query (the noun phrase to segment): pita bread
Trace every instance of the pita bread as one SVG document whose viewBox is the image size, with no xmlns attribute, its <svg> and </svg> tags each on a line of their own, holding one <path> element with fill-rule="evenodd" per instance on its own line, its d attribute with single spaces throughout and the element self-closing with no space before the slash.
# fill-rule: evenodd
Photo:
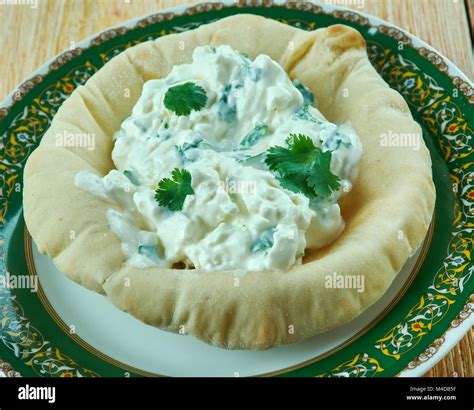
<svg viewBox="0 0 474 410">
<path fill-rule="evenodd" d="M 379 137 L 386 132 L 422 135 L 420 127 L 413 119 L 403 98 L 386 84 L 370 64 L 363 39 L 357 31 L 342 24 L 307 32 L 255 15 L 236 15 L 188 32 L 170 35 L 132 47 L 111 60 L 83 86 L 79 87 L 61 107 L 40 145 L 28 159 L 24 176 L 24 213 L 28 228 L 40 251 L 47 254 L 68 277 L 88 288 L 106 295 L 116 306 L 148 324 L 173 332 L 185 331 L 210 344 L 231 349 L 265 349 L 278 345 L 292 343 L 349 322 L 382 296 L 404 264 L 424 239 L 433 213 L 435 192 L 432 180 L 430 155 L 422 140 L 419 151 L 409 147 L 382 147 Z M 111 205 L 76 187 L 73 178 L 78 171 L 89 170 L 105 176 L 114 166 L 111 159 L 112 137 L 137 101 L 145 80 L 166 76 L 174 65 L 190 62 L 195 47 L 209 44 L 214 45 L 227 44 L 253 58 L 263 53 L 277 61 L 292 78 L 297 78 L 314 92 L 320 110 L 328 120 L 338 123 L 350 121 L 358 133 L 364 148 L 359 177 L 351 193 L 342 200 L 341 206 L 346 225 L 344 232 L 333 245 L 306 255 L 303 265 L 295 266 L 288 272 L 250 272 L 243 276 L 236 287 L 232 272 L 213 272 L 156 268 L 141 269 L 126 266 L 120 243 L 108 226 L 105 213 Z M 56 146 L 56 135 L 66 132 L 94 133 L 97 149 Z M 340 275 L 365 275 L 365 290 L 325 288 L 325 276 L 334 272 Z"/>
</svg>

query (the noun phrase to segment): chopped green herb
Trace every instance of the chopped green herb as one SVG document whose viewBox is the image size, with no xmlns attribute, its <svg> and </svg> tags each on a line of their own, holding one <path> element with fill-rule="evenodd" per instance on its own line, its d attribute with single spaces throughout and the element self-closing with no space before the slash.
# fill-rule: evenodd
<svg viewBox="0 0 474 410">
<path fill-rule="evenodd" d="M 206 142 L 202 142 L 200 145 L 200 148 L 205 149 L 211 150 L 217 152 L 226 152 L 229 150 L 225 147 L 222 147 L 210 144 Z"/>
<path fill-rule="evenodd" d="M 263 231 L 260 237 L 257 241 L 254 242 L 251 249 L 252 253 L 255 253 L 261 251 L 265 251 L 269 249 L 273 246 L 274 240 L 273 241 L 273 236 L 275 232 L 275 228 L 270 228 Z"/>
<path fill-rule="evenodd" d="M 232 98 L 231 94 L 233 86 L 229 83 L 224 89 L 223 95 L 221 97 L 218 101 L 218 113 L 219 119 L 225 122 L 230 123 L 234 121 L 237 113 L 237 109 L 235 99 L 236 98 Z"/>
<path fill-rule="evenodd" d="M 302 193 L 311 199 L 320 196 L 328 198 L 333 191 L 339 190 L 340 185 L 340 181 L 339 177 L 333 174 L 330 169 L 331 155 L 330 151 L 323 152 L 319 147 L 314 146 L 313 142 L 308 136 L 291 134 L 287 140 L 288 148 L 277 146 L 268 149 L 265 161 L 271 170 L 278 173 L 278 178 L 282 187 L 297 193 Z"/>
<path fill-rule="evenodd" d="M 155 198 L 161 207 L 165 207 L 172 211 L 178 211 L 182 210 L 184 202 L 187 196 L 194 194 L 194 192 L 191 183 L 191 175 L 188 170 L 176 168 L 172 172 L 172 179 L 168 178 L 163 178 L 159 183 L 158 188 L 155 192 Z"/>
<path fill-rule="evenodd" d="M 335 151 L 339 149 L 341 145 L 345 147 L 346 148 L 350 148 L 351 144 L 350 140 L 343 134 L 342 134 L 338 131 L 337 131 L 334 136 L 328 138 L 323 142 L 322 147 L 323 148 L 328 149 L 332 151 Z"/>
<path fill-rule="evenodd" d="M 134 120 L 133 123 L 141 132 L 145 133 L 147 130 L 145 126 L 138 120 Z"/>
<path fill-rule="evenodd" d="M 317 124 L 321 124 L 322 121 L 316 118 L 308 111 L 309 105 L 304 105 L 300 110 L 296 112 L 293 116 L 294 119 L 300 119 L 309 121 Z"/>
<path fill-rule="evenodd" d="M 304 85 L 298 80 L 293 80 L 293 85 L 299 90 L 303 97 L 303 105 L 305 106 L 310 105 L 314 105 L 314 96 L 310 89 Z"/>
<path fill-rule="evenodd" d="M 259 154 L 252 156 L 246 155 L 241 152 L 239 152 L 233 155 L 233 156 L 237 161 L 245 164 L 246 165 L 251 166 L 257 169 L 268 171 L 268 167 L 265 165 L 264 161 L 266 157 L 266 152 L 263 152 Z"/>
<path fill-rule="evenodd" d="M 186 82 L 186 83 L 170 87 L 167 91 L 164 98 L 164 104 L 167 109 L 174 112 L 177 116 L 187 116 L 193 111 L 199 111 L 207 104 L 207 97 L 206 92 L 203 88 L 192 82 Z"/>
<path fill-rule="evenodd" d="M 242 71 L 242 76 L 244 77 L 248 77 L 251 81 L 256 82 L 260 81 L 263 75 L 263 69 L 259 67 L 253 67 L 248 59 L 244 59 L 243 64 L 241 69 Z"/>
<path fill-rule="evenodd" d="M 254 83 L 257 83 L 262 79 L 263 75 L 263 70 L 259 67 L 253 67 L 249 65 L 247 69 L 248 70 L 246 74 Z"/>
<path fill-rule="evenodd" d="M 185 153 L 185 151 L 182 145 L 175 145 L 176 152 L 183 165 L 187 163 L 188 161 L 188 159 Z"/>
<path fill-rule="evenodd" d="M 181 161 L 184 164 L 191 160 L 187 157 L 186 152 L 187 150 L 198 148 L 203 141 L 203 139 L 199 137 L 200 138 L 193 139 L 195 140 L 190 143 L 185 143 L 181 145 L 176 145 L 175 148 L 179 157 L 180 157 Z"/>
<path fill-rule="evenodd" d="M 269 127 L 267 125 L 263 124 L 258 124 L 246 135 L 240 143 L 240 145 L 247 148 L 252 146 L 256 144 L 259 140 L 265 136 L 267 132 Z"/>
<path fill-rule="evenodd" d="M 256 82 L 260 81 L 263 75 L 263 71 L 261 68 L 257 67 L 251 70 L 249 76 L 251 80 L 251 81 Z"/>
<path fill-rule="evenodd" d="M 139 182 L 136 177 L 132 172 L 133 171 L 125 170 L 123 172 L 124 176 L 126 176 L 132 184 L 137 185 L 139 185 Z"/>
<path fill-rule="evenodd" d="M 146 257 L 152 261 L 159 265 L 160 263 L 161 265 L 162 261 L 158 255 L 157 251 L 157 247 L 153 245 L 139 245 L 138 249 L 138 253 Z"/>
</svg>

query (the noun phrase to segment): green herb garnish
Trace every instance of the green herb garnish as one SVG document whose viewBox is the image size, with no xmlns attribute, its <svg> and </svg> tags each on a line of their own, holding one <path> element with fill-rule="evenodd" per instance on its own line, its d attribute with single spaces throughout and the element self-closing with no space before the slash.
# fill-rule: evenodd
<svg viewBox="0 0 474 410">
<path fill-rule="evenodd" d="M 303 107 L 297 112 L 293 115 L 294 120 L 295 119 L 299 119 L 308 121 L 312 122 L 316 124 L 321 124 L 321 120 L 316 118 L 310 113 L 308 109 L 311 106 L 307 105 L 303 105 Z"/>
<path fill-rule="evenodd" d="M 242 74 L 244 77 L 248 77 L 251 81 L 256 82 L 260 81 L 263 76 L 263 69 L 258 67 L 252 67 L 249 63 L 245 63 L 242 67 Z"/>
<path fill-rule="evenodd" d="M 139 185 L 139 181 L 136 177 L 132 171 L 126 170 L 123 171 L 124 176 L 126 176 L 132 184 L 137 185 Z"/>
<path fill-rule="evenodd" d="M 186 151 L 200 147 L 199 146 L 203 140 L 202 138 L 196 138 L 190 143 L 185 143 L 181 145 L 176 145 L 175 148 L 179 157 L 180 157 L 182 164 L 186 164 L 189 160 L 186 155 Z"/>
<path fill-rule="evenodd" d="M 276 230 L 275 228 L 270 228 L 263 231 L 259 239 L 252 245 L 251 252 L 254 253 L 261 251 L 266 251 L 272 247 L 274 243 L 274 241 L 273 236 Z"/>
<path fill-rule="evenodd" d="M 282 187 L 297 193 L 302 193 L 311 199 L 318 197 L 329 197 L 333 191 L 339 190 L 340 185 L 340 181 L 339 177 L 333 174 L 330 169 L 331 155 L 330 151 L 323 152 L 320 148 L 315 146 L 309 136 L 290 134 L 286 141 L 288 145 L 288 148 L 277 146 L 268 148 L 265 162 L 271 170 L 278 173 L 278 178 Z"/>
<path fill-rule="evenodd" d="M 139 120 L 135 120 L 134 122 L 133 120 L 133 123 L 141 132 L 146 133 L 147 129 Z"/>
<path fill-rule="evenodd" d="M 188 170 L 176 168 L 172 172 L 172 179 L 168 178 L 164 178 L 160 181 L 157 189 L 155 192 L 155 198 L 161 207 L 165 207 L 172 211 L 178 211 L 182 210 L 186 196 L 194 194 L 191 184 L 191 175 Z"/>
<path fill-rule="evenodd" d="M 186 83 L 170 87 L 167 91 L 164 98 L 164 104 L 167 109 L 174 112 L 177 116 L 187 116 L 193 111 L 199 111 L 207 104 L 207 97 L 206 92 L 203 88 L 192 82 L 186 82 Z"/>
<path fill-rule="evenodd" d="M 224 91 L 217 103 L 218 105 L 218 113 L 219 119 L 227 123 L 233 122 L 236 118 L 237 110 L 235 99 L 232 95 L 233 89 L 232 84 L 225 85 Z M 235 88 L 240 88 L 236 86 Z"/>
<path fill-rule="evenodd" d="M 265 136 L 267 132 L 269 127 L 267 125 L 263 124 L 258 124 L 260 125 L 257 125 L 244 137 L 240 143 L 240 145 L 246 148 L 250 147 L 256 144 L 259 140 Z"/>
<path fill-rule="evenodd" d="M 293 84 L 303 96 L 303 106 L 312 105 L 314 105 L 314 96 L 310 89 L 304 85 L 298 80 L 293 80 Z"/>
<path fill-rule="evenodd" d="M 146 257 L 155 263 L 159 265 L 163 262 L 158 255 L 156 245 L 139 245 L 138 248 L 138 253 Z"/>
</svg>

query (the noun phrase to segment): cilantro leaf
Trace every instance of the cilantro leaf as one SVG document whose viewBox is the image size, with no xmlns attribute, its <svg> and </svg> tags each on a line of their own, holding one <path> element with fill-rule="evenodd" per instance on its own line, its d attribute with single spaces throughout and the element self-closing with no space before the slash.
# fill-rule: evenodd
<svg viewBox="0 0 474 410">
<path fill-rule="evenodd" d="M 188 170 L 176 168 L 172 172 L 172 179 L 168 178 L 164 178 L 159 182 L 157 190 L 155 192 L 155 198 L 161 207 L 166 207 L 172 211 L 178 211 L 182 210 L 186 196 L 194 194 L 194 191 L 191 185 L 191 175 Z"/>
<path fill-rule="evenodd" d="M 169 88 L 166 93 L 164 99 L 164 104 L 167 109 L 174 112 L 177 116 L 187 116 L 193 111 L 200 111 L 206 104 L 208 99 L 206 92 L 203 88 L 192 82 L 186 82 Z"/>
<path fill-rule="evenodd" d="M 333 191 L 337 191 L 340 186 L 340 179 L 335 175 L 331 173 L 330 168 L 331 156 L 331 152 L 329 151 L 324 152 L 320 151 L 322 155 L 318 155 L 315 159 L 315 168 L 321 172 L 313 172 L 309 175 L 307 179 L 308 185 L 312 188 L 323 197 L 329 197 Z"/>
<path fill-rule="evenodd" d="M 297 193 L 302 193 L 311 199 L 318 197 L 329 197 L 333 191 L 339 190 L 340 184 L 340 178 L 330 171 L 331 155 L 330 151 L 323 152 L 320 148 L 315 146 L 309 137 L 301 134 L 297 135 L 291 134 L 287 141 L 288 148 L 277 146 L 268 148 L 265 161 L 271 170 L 278 173 L 278 178 L 282 187 Z"/>
</svg>

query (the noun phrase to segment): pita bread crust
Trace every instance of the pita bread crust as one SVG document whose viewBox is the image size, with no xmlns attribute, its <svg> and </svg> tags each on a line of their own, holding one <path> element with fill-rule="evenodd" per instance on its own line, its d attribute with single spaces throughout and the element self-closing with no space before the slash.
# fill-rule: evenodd
<svg viewBox="0 0 474 410">
<path fill-rule="evenodd" d="M 166 36 L 131 48 L 111 60 L 63 104 L 38 149 L 33 152 L 25 169 L 24 208 L 27 225 L 41 252 L 46 253 L 72 279 L 89 288 L 106 294 L 115 305 L 148 324 L 176 332 L 181 329 L 212 345 L 233 349 L 265 349 L 276 345 L 292 343 L 349 322 L 380 298 L 425 236 L 433 213 L 435 196 L 429 152 L 422 141 L 419 152 L 407 147 L 387 149 L 380 144 L 380 135 L 389 132 L 421 134 L 421 129 L 413 119 L 403 98 L 383 81 L 368 61 L 364 40 L 356 30 L 342 24 L 307 32 L 255 15 L 236 15 L 188 32 Z M 297 78 L 310 88 L 317 97 L 320 110 L 332 122 L 350 121 L 359 134 L 364 148 L 359 177 L 352 192 L 340 202 L 347 228 L 333 245 L 307 255 L 303 265 L 294 267 L 288 272 L 251 272 L 241 277 L 236 287 L 232 273 L 154 268 L 142 269 L 126 266 L 119 241 L 109 229 L 105 216 L 106 210 L 112 206 L 76 187 L 72 179 L 79 170 L 93 170 L 103 176 L 113 167 L 110 154 L 113 147 L 112 135 L 136 104 L 145 80 L 166 76 L 174 65 L 191 62 L 193 48 L 208 44 L 227 44 L 253 58 L 262 53 L 268 54 L 284 68 L 292 78 Z M 55 146 L 55 134 L 66 131 L 95 133 L 97 150 Z M 365 291 L 325 288 L 325 276 L 334 272 L 340 275 L 365 275 Z M 70 230 L 75 232 L 76 240 L 69 239 Z"/>
</svg>

